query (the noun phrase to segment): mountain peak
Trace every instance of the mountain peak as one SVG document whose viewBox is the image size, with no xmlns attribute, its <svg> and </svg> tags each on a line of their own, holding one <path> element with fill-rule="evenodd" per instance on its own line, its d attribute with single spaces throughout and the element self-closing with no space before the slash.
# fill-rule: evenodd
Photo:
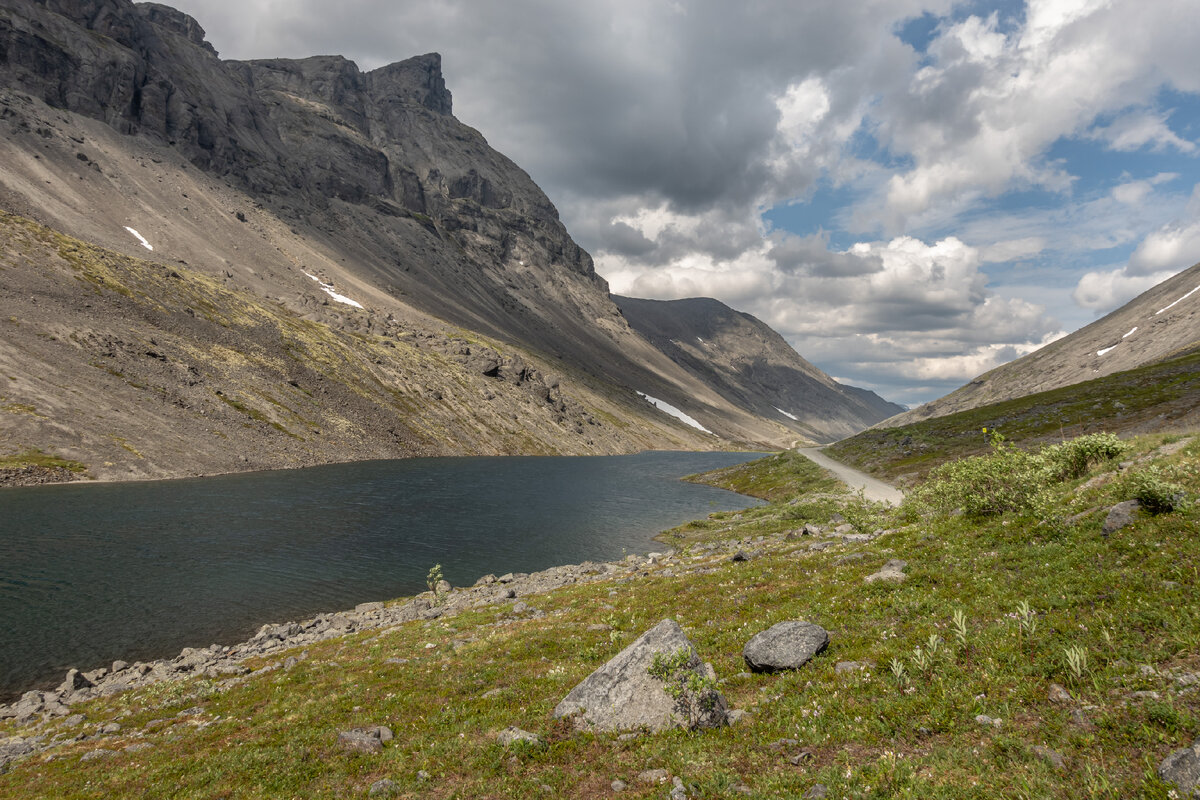
<svg viewBox="0 0 1200 800">
<path fill-rule="evenodd" d="M 446 87 L 441 68 L 441 55 L 434 52 L 413 57 L 384 66 L 367 73 L 368 85 L 373 96 L 381 100 L 394 98 L 404 102 L 416 103 L 434 112 L 447 115 L 452 114 L 452 94 Z"/>
<path fill-rule="evenodd" d="M 216 56 L 218 51 L 205 39 L 206 34 L 203 28 L 194 18 L 174 8 L 154 2 L 141 2 L 135 4 L 135 8 L 148 22 L 177 34 L 202 47 Z"/>
</svg>

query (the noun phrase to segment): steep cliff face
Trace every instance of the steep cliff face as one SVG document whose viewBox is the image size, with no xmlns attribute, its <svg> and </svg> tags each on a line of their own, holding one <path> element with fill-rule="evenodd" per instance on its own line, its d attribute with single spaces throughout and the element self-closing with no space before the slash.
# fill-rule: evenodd
<svg viewBox="0 0 1200 800">
<path fill-rule="evenodd" d="M 570 238 L 550 200 L 516 164 L 490 148 L 480 133 L 456 120 L 437 54 L 428 54 L 367 72 L 339 56 L 240 62 L 220 60 L 194 19 L 163 5 L 115 0 L 7 0 L 0 16 L 0 206 L 81 240 L 167 267 L 179 265 L 294 316 L 353 338 L 396 334 L 397 326 L 483 374 L 504 362 L 540 395 L 573 399 L 599 424 L 612 424 L 623 434 L 600 435 L 558 413 L 564 431 L 514 446 L 517 437 L 455 428 L 422 443 L 417 452 L 609 452 L 646 447 L 720 447 L 737 443 L 790 444 L 798 429 L 741 397 L 694 365 L 685 369 L 628 326 L 585 252 Z M 702 423 L 716 435 L 700 434 L 642 401 L 638 391 L 661 398 Z M 478 399 L 473 380 L 438 383 L 464 408 Z M 390 379 L 400 391 L 433 392 L 411 370 L 396 370 Z M 307 448 L 307 461 L 339 457 Z M 510 365 L 519 357 L 531 366 L 525 371 Z"/>
<path fill-rule="evenodd" d="M 897 426 L 1074 384 L 1155 363 L 1200 347 L 1200 264 L 1196 264 L 1154 287 L 1115 311 L 1067 336 L 1030 354 L 984 374 L 950 394 L 886 421 L 885 426 Z"/>
<path fill-rule="evenodd" d="M 828 442 L 850 435 L 904 409 L 866 390 L 844 386 L 801 357 L 775 331 L 751 315 L 739 312 L 712 298 L 696 298 L 668 301 L 613 297 L 630 325 L 681 366 L 708 382 L 733 403 L 772 419 L 817 442 Z"/>
</svg>

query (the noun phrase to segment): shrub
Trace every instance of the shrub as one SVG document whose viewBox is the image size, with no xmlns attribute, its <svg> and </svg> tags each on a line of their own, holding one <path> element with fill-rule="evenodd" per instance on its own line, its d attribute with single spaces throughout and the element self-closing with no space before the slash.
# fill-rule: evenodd
<svg viewBox="0 0 1200 800">
<path fill-rule="evenodd" d="M 1134 498 L 1149 512 L 1155 514 L 1173 512 L 1182 502 L 1186 494 L 1182 487 L 1164 478 L 1162 471 L 1156 466 L 1148 466 L 1130 475 L 1128 482 Z"/>
<path fill-rule="evenodd" d="M 949 514 L 960 510 L 971 519 L 997 515 L 1012 511 L 1024 513 L 1035 508 L 1049 477 L 1045 458 L 1010 447 L 999 440 L 993 443 L 993 453 L 941 464 L 931 472 L 926 482 L 910 495 L 911 502 L 937 514 Z"/>
<path fill-rule="evenodd" d="M 1129 446 L 1113 433 L 1097 433 L 1083 435 L 1058 445 L 1054 445 L 1043 449 L 1042 453 L 1059 480 L 1068 480 L 1080 477 L 1085 474 L 1091 467 L 1119 457 L 1128 451 Z"/>
</svg>

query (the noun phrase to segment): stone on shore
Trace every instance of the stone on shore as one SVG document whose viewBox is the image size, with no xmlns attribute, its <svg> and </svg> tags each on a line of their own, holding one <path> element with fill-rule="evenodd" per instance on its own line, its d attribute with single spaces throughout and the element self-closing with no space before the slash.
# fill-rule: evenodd
<svg viewBox="0 0 1200 800">
<path fill-rule="evenodd" d="M 1200 796 L 1200 739 L 1196 739 L 1191 746 L 1174 751 L 1163 760 L 1158 768 L 1157 773 L 1160 779 L 1166 783 L 1173 784 L 1179 791 L 1179 797 L 1193 797 Z"/>
<path fill-rule="evenodd" d="M 829 640 L 828 632 L 819 625 L 803 621 L 789 621 L 779 623 L 751 638 L 743 650 L 743 658 L 752 672 L 770 672 L 798 669 L 827 647 Z"/>
<path fill-rule="evenodd" d="M 702 663 L 693 645 L 675 621 L 667 618 L 645 633 L 569 692 L 553 711 L 556 718 L 574 716 L 577 727 L 606 731 L 645 729 L 659 731 L 675 727 L 710 728 L 727 724 L 727 705 L 723 696 L 713 689 L 705 698 L 694 698 L 699 711 L 687 718 L 680 712 L 679 703 L 665 691 L 664 683 L 649 673 L 655 654 L 671 656 L 683 648 L 690 654 L 685 668 L 705 678 L 716 679 L 710 665 Z"/>
</svg>

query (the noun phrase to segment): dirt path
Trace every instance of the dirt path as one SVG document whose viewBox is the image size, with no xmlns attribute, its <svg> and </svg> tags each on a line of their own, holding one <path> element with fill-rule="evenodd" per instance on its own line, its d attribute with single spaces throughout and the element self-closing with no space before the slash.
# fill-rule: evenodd
<svg viewBox="0 0 1200 800">
<path fill-rule="evenodd" d="M 825 455 L 820 448 L 796 448 L 798 452 L 811 460 L 819 466 L 828 470 L 845 483 L 854 491 L 861 489 L 868 500 L 883 502 L 896 506 L 903 500 L 903 493 L 898 489 L 866 474 L 838 462 Z"/>
</svg>

